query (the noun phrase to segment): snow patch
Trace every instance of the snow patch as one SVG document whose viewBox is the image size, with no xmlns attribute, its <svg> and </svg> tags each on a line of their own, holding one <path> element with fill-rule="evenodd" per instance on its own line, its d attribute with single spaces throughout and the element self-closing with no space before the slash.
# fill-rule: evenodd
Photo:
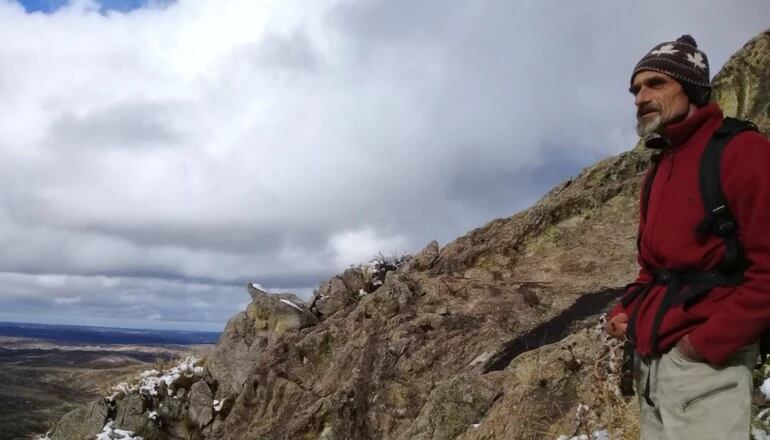
<svg viewBox="0 0 770 440">
<path fill-rule="evenodd" d="M 181 378 L 198 378 L 202 377 L 205 371 L 203 367 L 195 365 L 201 360 L 194 356 L 188 356 L 176 366 L 165 372 L 155 369 L 142 371 L 138 376 L 138 383 L 134 385 L 130 385 L 125 382 L 120 383 L 112 387 L 112 393 L 105 398 L 108 402 L 113 402 L 117 399 L 126 395 L 137 392 L 141 395 L 157 396 L 160 387 L 163 382 L 166 386 L 168 396 L 172 396 L 174 391 L 173 385 Z"/>
<path fill-rule="evenodd" d="M 122 382 L 112 387 L 112 394 L 106 397 L 105 400 L 108 402 L 114 402 L 118 398 L 132 393 L 138 390 L 138 385 L 130 385 L 125 382 Z"/>
<path fill-rule="evenodd" d="M 304 310 L 296 304 L 289 300 L 284 299 L 280 299 L 280 301 L 293 307 L 301 312 Z"/>
<path fill-rule="evenodd" d="M 584 434 L 571 437 L 568 437 L 564 435 L 558 437 L 557 440 L 610 440 L 609 434 L 607 430 L 601 430 L 595 432 L 589 436 Z"/>
<path fill-rule="evenodd" d="M 114 427 L 114 421 L 109 421 L 104 427 L 102 432 L 96 435 L 96 440 L 144 440 L 143 438 L 138 436 L 134 436 L 134 432 L 130 431 L 118 429 Z"/>
<path fill-rule="evenodd" d="M 751 432 L 752 438 L 752 440 L 770 440 L 770 435 L 765 431 L 761 429 L 757 428 L 752 428 Z"/>
<path fill-rule="evenodd" d="M 760 390 L 763 394 L 764 395 L 766 400 L 770 400 L 770 379 L 765 379 L 763 383 L 760 388 Z"/>
</svg>

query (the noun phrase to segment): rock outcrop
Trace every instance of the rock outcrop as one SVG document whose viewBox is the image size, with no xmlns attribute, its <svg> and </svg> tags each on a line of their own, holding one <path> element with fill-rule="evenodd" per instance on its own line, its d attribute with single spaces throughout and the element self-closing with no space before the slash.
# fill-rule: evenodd
<svg viewBox="0 0 770 440">
<path fill-rule="evenodd" d="M 231 319 L 216 348 L 205 362 L 205 373 L 190 383 L 178 386 L 170 397 L 142 396 L 140 405 L 131 393 L 116 399 L 113 412 L 136 433 L 149 432 L 145 440 L 190 438 L 211 440 L 242 439 L 536 439 L 587 433 L 606 427 L 614 438 L 634 438 L 629 416 L 634 406 L 614 393 L 616 347 L 595 326 L 596 318 L 636 274 L 635 247 L 639 185 L 650 158 L 643 149 L 634 149 L 588 167 L 577 177 L 557 186 L 533 207 L 509 218 L 494 220 L 440 249 L 435 241 L 399 267 L 373 274 L 368 268 L 353 268 L 321 284 L 309 306 L 295 297 L 268 294 L 253 285 L 248 288 L 253 298 L 247 309 Z M 753 118 L 767 135 L 770 130 L 770 32 L 764 32 L 739 51 L 716 77 L 714 96 L 730 115 Z M 95 408 L 70 414 L 58 424 L 53 438 L 75 438 L 61 434 L 76 421 L 107 416 Z M 165 404 L 154 421 L 157 433 L 138 426 L 128 414 L 157 409 L 160 399 Z"/>
<path fill-rule="evenodd" d="M 764 133 L 770 132 L 770 56 L 770 29 L 749 41 L 744 47 L 734 54 L 713 80 L 714 92 L 712 98 L 719 102 L 726 114 L 737 117 L 754 121 Z"/>
<path fill-rule="evenodd" d="M 57 432 L 63 433 L 58 437 L 74 440 L 80 440 L 93 439 L 96 433 L 101 432 L 106 420 L 108 416 L 108 407 L 104 401 L 94 401 L 87 405 L 72 411 L 61 418 L 54 429 L 54 434 Z"/>
</svg>

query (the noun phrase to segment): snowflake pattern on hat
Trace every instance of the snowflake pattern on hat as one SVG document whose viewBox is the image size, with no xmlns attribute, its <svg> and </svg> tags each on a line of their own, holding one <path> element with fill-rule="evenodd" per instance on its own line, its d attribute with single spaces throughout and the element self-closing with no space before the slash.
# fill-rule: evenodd
<svg viewBox="0 0 770 440">
<path fill-rule="evenodd" d="M 706 68 L 706 64 L 704 63 L 704 59 L 701 53 L 697 52 L 693 55 L 688 53 L 687 56 L 687 60 L 693 64 L 701 69 L 705 69 Z"/>
<path fill-rule="evenodd" d="M 652 55 L 658 55 L 656 56 L 665 55 L 672 55 L 678 52 L 678 50 L 674 49 L 674 45 L 670 44 L 662 45 L 659 49 L 653 50 L 649 53 Z"/>
</svg>

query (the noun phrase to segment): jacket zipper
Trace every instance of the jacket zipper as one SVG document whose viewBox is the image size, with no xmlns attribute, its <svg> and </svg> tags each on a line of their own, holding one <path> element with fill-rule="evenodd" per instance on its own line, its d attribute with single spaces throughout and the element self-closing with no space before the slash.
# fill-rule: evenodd
<svg viewBox="0 0 770 440">
<path fill-rule="evenodd" d="M 683 403 L 681 408 L 683 412 L 689 407 L 693 404 L 712 396 L 721 392 L 737 388 L 738 385 L 737 382 L 727 384 L 723 385 L 690 399 Z"/>
</svg>

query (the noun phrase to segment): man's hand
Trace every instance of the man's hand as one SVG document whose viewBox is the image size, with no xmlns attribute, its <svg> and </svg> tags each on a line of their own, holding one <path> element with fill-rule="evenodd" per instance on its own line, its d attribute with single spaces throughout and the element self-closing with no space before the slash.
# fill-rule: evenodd
<svg viewBox="0 0 770 440">
<path fill-rule="evenodd" d="M 625 338 L 626 329 L 628 324 L 628 317 L 626 313 L 619 313 L 605 323 L 605 329 L 609 335 L 616 338 L 621 340 Z"/>
<path fill-rule="evenodd" d="M 676 345 L 677 348 L 683 356 L 695 362 L 702 362 L 706 359 L 692 346 L 689 339 L 689 335 L 686 335 L 678 341 Z"/>
</svg>

